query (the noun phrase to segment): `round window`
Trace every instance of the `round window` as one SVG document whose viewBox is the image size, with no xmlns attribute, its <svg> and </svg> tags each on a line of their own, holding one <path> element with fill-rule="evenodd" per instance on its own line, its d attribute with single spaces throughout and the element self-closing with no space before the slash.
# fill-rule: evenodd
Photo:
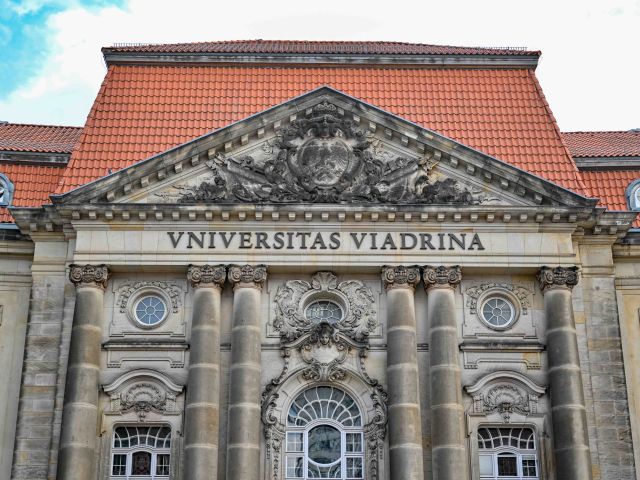
<svg viewBox="0 0 640 480">
<path fill-rule="evenodd" d="M 327 300 L 317 300 L 308 305 L 305 312 L 305 315 L 308 320 L 313 323 L 319 323 L 323 321 L 332 324 L 339 322 L 343 317 L 343 310 L 337 303 Z"/>
<path fill-rule="evenodd" d="M 139 299 L 135 307 L 135 314 L 136 320 L 145 326 L 154 326 L 162 322 L 166 316 L 167 310 L 165 303 L 162 298 L 156 295 L 146 295 Z"/>
<path fill-rule="evenodd" d="M 494 296 L 488 298 L 483 304 L 481 311 L 483 320 L 488 323 L 491 327 L 498 328 L 505 328 L 511 325 L 515 321 L 516 313 L 514 305 L 504 297 Z"/>
</svg>

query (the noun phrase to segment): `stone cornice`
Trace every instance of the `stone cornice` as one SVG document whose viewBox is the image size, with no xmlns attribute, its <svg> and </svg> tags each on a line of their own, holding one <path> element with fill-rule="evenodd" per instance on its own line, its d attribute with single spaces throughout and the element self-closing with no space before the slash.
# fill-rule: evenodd
<svg viewBox="0 0 640 480">
<path fill-rule="evenodd" d="M 565 288 L 572 289 L 579 281 L 579 271 L 578 267 L 552 267 L 542 266 L 538 273 L 537 278 L 541 290 L 544 294 L 545 291 L 557 288 Z"/>
<path fill-rule="evenodd" d="M 420 280 L 420 272 L 418 266 L 405 266 L 401 265 L 399 266 L 383 266 L 382 269 L 381 274 L 384 287 L 387 290 L 398 288 L 409 288 L 413 290 Z"/>
<path fill-rule="evenodd" d="M 0 161 L 8 163 L 38 165 L 43 165 L 64 167 L 68 162 L 71 156 L 71 153 L 51 153 L 29 152 L 24 152 L 6 151 L 0 150 Z"/>
<path fill-rule="evenodd" d="M 250 265 L 230 265 L 228 269 L 228 279 L 234 286 L 234 288 L 243 287 L 250 287 L 262 289 L 267 277 L 267 269 L 265 265 L 258 265 L 254 266 Z"/>
<path fill-rule="evenodd" d="M 459 68 L 471 67 L 482 68 L 534 68 L 538 65 L 539 55 L 489 55 L 403 55 L 327 54 L 258 54 L 188 53 L 119 52 L 108 48 L 103 48 L 104 61 L 109 65 L 221 65 L 228 64 L 253 65 L 307 65 L 392 66 L 396 65 L 440 68 L 444 67 Z"/>
<path fill-rule="evenodd" d="M 77 287 L 94 287 L 104 289 L 110 276 L 109 268 L 105 264 L 97 265 L 78 265 L 72 264 L 70 266 L 69 279 Z"/>
<path fill-rule="evenodd" d="M 204 265 L 200 266 L 196 265 L 190 265 L 187 272 L 187 277 L 193 288 L 206 287 L 212 287 L 221 289 L 226 279 L 226 267 L 223 265 Z"/>
<path fill-rule="evenodd" d="M 451 288 L 455 289 L 461 281 L 462 277 L 461 267 L 456 265 L 451 267 L 443 266 L 435 266 L 427 265 L 422 268 L 424 286 L 427 291 L 432 288 Z"/>
</svg>

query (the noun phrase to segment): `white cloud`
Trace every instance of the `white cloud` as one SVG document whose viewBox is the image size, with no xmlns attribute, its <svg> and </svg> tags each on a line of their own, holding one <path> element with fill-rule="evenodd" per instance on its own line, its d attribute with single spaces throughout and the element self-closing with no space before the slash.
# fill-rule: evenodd
<svg viewBox="0 0 640 480">
<path fill-rule="evenodd" d="M 292 0 L 228 2 L 205 0 L 162 1 L 156 0 L 130 0 L 124 8 L 86 8 L 76 5 L 50 17 L 48 22 L 50 54 L 36 76 L 0 103 L 0 119 L 46 123 L 83 124 L 105 72 L 99 48 L 117 42 L 180 42 L 253 38 L 276 39 L 396 40 L 427 43 L 478 46 L 524 46 L 543 50 L 543 56 L 537 74 L 562 129 L 626 129 L 640 126 L 640 97 L 636 87 L 640 71 L 637 47 L 640 43 L 640 2 L 636 0 L 571 0 L 562 2 L 547 0 L 532 3 L 503 0 L 434 2 L 398 0 L 391 2 L 328 0 L 321 2 L 301 2 Z M 36 8 L 42 0 L 29 0 L 30 8 Z"/>
</svg>

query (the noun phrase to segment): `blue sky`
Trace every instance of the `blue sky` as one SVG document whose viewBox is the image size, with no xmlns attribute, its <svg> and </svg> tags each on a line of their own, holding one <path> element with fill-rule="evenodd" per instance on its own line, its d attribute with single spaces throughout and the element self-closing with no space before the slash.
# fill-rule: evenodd
<svg viewBox="0 0 640 480">
<path fill-rule="evenodd" d="M 241 39 L 388 40 L 468 46 L 521 46 L 542 50 L 543 55 L 536 73 L 562 130 L 623 130 L 640 127 L 640 93 L 637 85 L 640 77 L 640 0 L 539 0 L 535 2 L 512 0 L 366 0 L 307 2 L 296 0 L 21 0 L 0 0 L 0 119 L 16 122 L 83 125 L 106 71 L 99 48 L 117 43 L 163 43 Z"/>
</svg>

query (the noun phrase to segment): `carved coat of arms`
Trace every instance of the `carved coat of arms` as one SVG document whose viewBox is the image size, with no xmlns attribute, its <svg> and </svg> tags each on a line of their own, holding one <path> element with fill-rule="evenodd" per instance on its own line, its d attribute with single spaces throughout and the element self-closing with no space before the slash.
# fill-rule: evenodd
<svg viewBox="0 0 640 480">
<path fill-rule="evenodd" d="M 261 151 L 239 157 L 219 155 L 207 163 L 212 174 L 198 185 L 175 186 L 181 192 L 178 199 L 179 203 L 222 202 L 281 203 L 350 203 L 354 202 L 448 204 L 471 204 L 475 201 L 472 193 L 450 178 L 434 180 L 428 176 L 428 162 L 426 158 L 411 158 L 380 151 L 378 141 L 369 133 L 357 128 L 354 123 L 340 114 L 337 107 L 325 101 L 308 110 L 303 118 L 296 119 L 277 132 L 276 137 L 264 143 Z"/>
</svg>

